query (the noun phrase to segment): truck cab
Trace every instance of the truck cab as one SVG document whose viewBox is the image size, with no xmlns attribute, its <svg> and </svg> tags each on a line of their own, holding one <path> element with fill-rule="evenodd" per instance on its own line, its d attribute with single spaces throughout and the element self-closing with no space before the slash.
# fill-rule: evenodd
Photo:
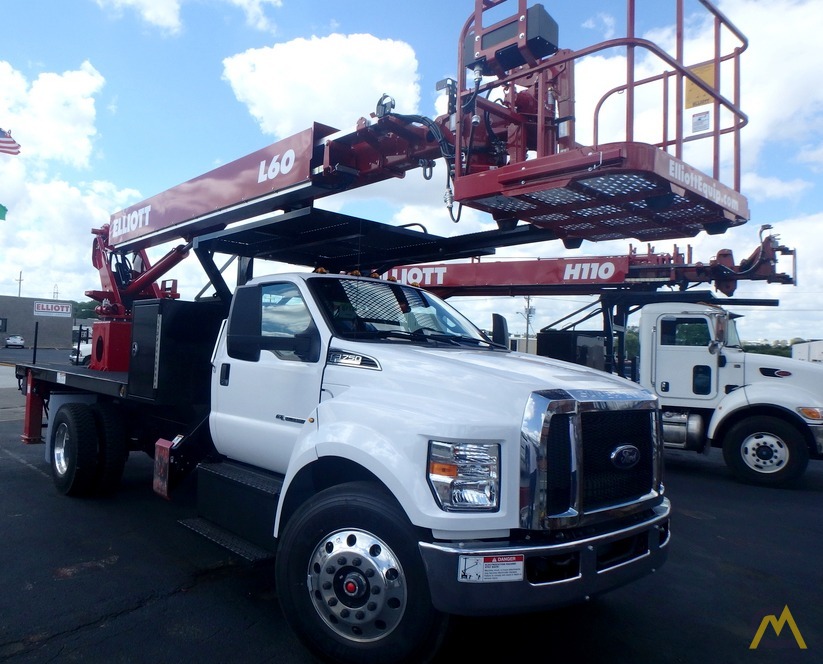
<svg viewBox="0 0 823 664">
<path fill-rule="evenodd" d="M 720 308 L 701 308 L 679 312 L 668 305 L 647 305 L 643 310 L 644 321 L 641 325 L 646 343 L 641 344 L 640 376 L 643 384 L 652 387 L 657 394 L 671 404 L 693 404 L 697 402 L 714 409 L 726 394 L 743 386 L 745 358 L 732 317 Z"/>
<path fill-rule="evenodd" d="M 532 491 L 520 482 L 501 482 L 500 469 L 517 467 L 534 456 L 524 442 L 524 418 L 530 418 L 528 404 L 558 390 L 597 393 L 616 410 L 643 402 L 642 415 L 647 421 L 657 405 L 652 396 L 632 382 L 583 367 L 512 352 L 490 340 L 457 310 L 424 290 L 378 278 L 312 273 L 294 273 L 260 277 L 237 289 L 226 324 L 221 329 L 212 360 L 210 430 L 215 449 L 225 460 L 283 475 L 282 495 L 320 467 L 347 463 L 352 474 L 380 482 L 396 496 L 417 526 L 430 528 L 446 539 L 481 533 L 499 536 L 523 524 L 524 496 Z M 431 469 L 453 465 L 443 454 L 465 454 L 464 445 L 476 459 L 470 477 L 441 477 Z M 646 472 L 654 474 L 655 454 L 651 437 L 643 454 Z M 278 522 L 288 507 L 278 505 Z"/>
<path fill-rule="evenodd" d="M 707 452 L 711 447 L 722 447 L 725 461 L 740 479 L 757 484 L 778 485 L 791 484 L 803 474 L 809 459 L 823 457 L 823 367 L 788 358 L 745 352 L 742 348 L 735 321 L 739 316 L 714 304 L 674 304 L 670 302 L 645 305 L 641 310 L 640 335 L 640 383 L 659 397 L 662 410 L 665 447 Z"/>
</svg>

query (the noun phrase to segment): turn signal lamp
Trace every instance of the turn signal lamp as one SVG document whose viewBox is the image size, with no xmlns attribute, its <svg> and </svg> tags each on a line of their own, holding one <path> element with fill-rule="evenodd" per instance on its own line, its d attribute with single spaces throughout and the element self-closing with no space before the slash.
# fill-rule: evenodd
<svg viewBox="0 0 823 664">
<path fill-rule="evenodd" d="M 797 410 L 802 416 L 808 419 L 815 420 L 823 420 L 823 409 L 816 407 L 798 407 Z"/>
</svg>

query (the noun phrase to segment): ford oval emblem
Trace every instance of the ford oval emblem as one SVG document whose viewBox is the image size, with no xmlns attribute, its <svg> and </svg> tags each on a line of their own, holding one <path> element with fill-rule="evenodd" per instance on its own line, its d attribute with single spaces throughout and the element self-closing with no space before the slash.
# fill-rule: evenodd
<svg viewBox="0 0 823 664">
<path fill-rule="evenodd" d="M 633 468 L 640 460 L 640 451 L 636 446 L 627 444 L 616 447 L 610 454 L 610 460 L 615 467 L 622 470 L 627 470 Z"/>
</svg>

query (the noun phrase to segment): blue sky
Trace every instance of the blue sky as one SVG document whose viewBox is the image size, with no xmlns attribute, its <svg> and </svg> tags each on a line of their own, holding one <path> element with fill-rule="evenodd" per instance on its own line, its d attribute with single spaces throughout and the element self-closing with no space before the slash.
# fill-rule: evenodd
<svg viewBox="0 0 823 664">
<path fill-rule="evenodd" d="M 10 131 L 23 148 L 19 156 L 0 154 L 0 202 L 10 210 L 0 225 L 0 293 L 78 300 L 100 283 L 90 261 L 91 229 L 108 222 L 109 214 L 319 122 L 346 130 L 372 111 L 382 92 L 393 95 L 400 111 L 439 115 L 435 83 L 457 73 L 457 35 L 474 8 L 473 0 L 391 3 L 363 0 L 73 0 L 70 12 L 64 0 L 4 3 L 4 42 L 0 54 L 0 127 Z M 743 192 L 749 199 L 751 222 L 721 236 L 700 236 L 676 242 L 681 250 L 691 245 L 695 260 L 709 261 L 720 249 L 731 248 L 738 262 L 756 249 L 760 224 L 771 224 L 785 246 L 798 248 L 798 286 L 740 283 L 737 296 L 780 298 L 780 310 L 739 309 L 743 339 L 823 338 L 823 197 L 820 175 L 823 164 L 823 75 L 819 70 L 819 26 L 823 25 L 823 4 L 816 0 L 725 0 L 715 3 L 751 41 L 743 58 L 742 105 L 750 120 L 743 132 Z M 432 186 L 412 171 L 406 179 L 323 200 L 322 206 L 392 223 L 422 222 L 441 235 L 480 230 L 492 221 L 470 210 L 455 229 L 442 204 L 442 179 Z M 576 49 L 622 34 L 625 5 L 618 0 L 543 3 L 559 24 L 561 47 Z M 524 331 L 523 298 L 502 298 L 492 301 L 456 301 L 480 326 L 488 326 L 492 309 L 506 314 L 512 331 Z M 556 242 L 498 253 L 502 256 L 625 255 L 628 242 L 585 243 L 573 253 Z M 637 0 L 639 32 L 664 38 L 672 25 L 674 0 Z M 536 329 L 583 305 L 584 298 L 533 298 Z M 175 271 L 184 297 L 194 297 L 203 283 L 194 255 Z M 596 73 L 620 66 L 619 57 L 597 63 Z M 669 241 L 655 245 L 658 252 L 674 251 Z M 579 97 L 585 94 L 586 77 L 578 76 Z M 169 247 L 157 247 L 152 256 L 162 255 Z"/>
</svg>

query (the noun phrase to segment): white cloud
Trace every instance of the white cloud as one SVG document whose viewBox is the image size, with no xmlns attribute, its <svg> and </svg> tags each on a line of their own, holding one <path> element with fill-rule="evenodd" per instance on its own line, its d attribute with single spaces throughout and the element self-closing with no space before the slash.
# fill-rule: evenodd
<svg viewBox="0 0 823 664">
<path fill-rule="evenodd" d="M 12 272 L 15 278 L 23 272 L 22 294 L 29 297 L 52 297 L 56 288 L 61 298 L 82 299 L 86 289 L 98 287 L 93 279 L 94 271 L 90 264 L 91 228 L 100 226 L 108 222 L 110 210 L 125 197 L 135 193 L 118 191 L 110 184 L 97 182 L 75 185 L 57 178 L 34 181 L 27 175 L 21 161 L 17 166 L 19 179 L 10 190 L 16 194 L 11 201 L 6 202 L 9 212 L 5 221 L 0 223 L 0 248 L 5 280 Z M 11 283 L 0 283 L 0 292 L 13 293 Z M 4 164 L 0 169 L 0 177 L 8 178 L 10 169 Z"/>
<path fill-rule="evenodd" d="M 823 166 L 823 143 L 820 143 L 815 146 L 806 146 L 799 151 L 798 160 L 802 163 L 810 164 L 814 171 L 819 172 Z"/>
<path fill-rule="evenodd" d="M 134 9 L 145 22 L 170 34 L 176 34 L 181 30 L 180 5 L 180 0 L 96 0 L 97 4 L 103 9 L 113 10 L 115 14 L 120 14 L 126 9 Z"/>
<path fill-rule="evenodd" d="M 282 6 L 282 0 L 226 0 L 232 5 L 242 9 L 246 17 L 246 23 L 252 28 L 263 31 L 270 31 L 274 28 L 272 23 L 265 14 L 265 4 L 278 8 Z"/>
<path fill-rule="evenodd" d="M 43 73 L 32 83 L 26 102 L 27 109 L 22 124 L 26 131 L 26 149 L 33 155 L 43 159 L 53 159 L 79 167 L 88 166 L 93 146 L 93 139 L 96 134 L 96 113 L 94 96 L 102 89 L 104 82 L 102 75 L 88 62 L 84 62 L 79 70 L 60 73 Z"/>
<path fill-rule="evenodd" d="M 21 152 L 24 158 L 34 158 L 41 161 L 54 160 L 80 168 L 88 166 L 96 130 L 95 96 L 103 87 L 104 79 L 90 63 L 84 62 L 78 70 L 55 73 L 42 73 L 29 85 L 22 73 L 15 71 L 7 62 L 0 62 L 0 88 L 6 92 L 0 105 L 5 129 L 11 130 L 15 138 L 21 145 Z"/>
<path fill-rule="evenodd" d="M 816 45 L 819 39 L 819 27 L 823 22 L 823 6 L 818 1 L 772 0 L 766 3 L 755 0 L 725 0 L 719 6 L 726 15 L 734 18 L 734 22 L 749 39 L 749 49 L 742 54 L 742 96 L 744 111 L 753 119 L 742 132 L 747 160 L 752 164 L 760 155 L 767 144 L 807 144 L 813 135 L 819 136 L 823 126 L 820 121 L 820 110 L 823 105 L 823 86 L 814 83 L 820 80 L 820 68 L 816 57 L 810 57 L 810 45 Z"/>
<path fill-rule="evenodd" d="M 615 35 L 615 28 L 616 22 L 614 16 L 603 12 L 598 12 L 595 16 L 588 19 L 582 24 L 583 28 L 594 30 L 600 33 L 600 39 L 606 40 L 612 39 Z"/>
<path fill-rule="evenodd" d="M 82 298 L 85 289 L 92 286 L 88 278 L 93 269 L 89 264 L 90 229 L 108 222 L 109 212 L 137 193 L 102 182 L 73 183 L 55 174 L 55 167 L 64 164 L 82 169 L 88 167 L 96 130 L 95 96 L 103 87 L 104 79 L 90 63 L 84 62 L 79 69 L 61 73 L 43 72 L 30 85 L 21 73 L 3 61 L 0 65 L 0 85 L 11 92 L 3 97 L 3 116 L 22 147 L 20 156 L 0 158 L 0 182 L 2 186 L 2 202 L 8 209 L 6 220 L 0 222 L 0 263 L 4 269 L 0 292 L 17 292 L 8 281 L 9 275 L 23 273 L 22 294 L 35 297 L 51 297 L 56 287 L 65 298 Z"/>
<path fill-rule="evenodd" d="M 170 35 L 178 35 L 183 28 L 183 21 L 181 17 L 181 7 L 183 0 L 96 0 L 98 6 L 111 12 L 118 17 L 128 10 L 133 10 L 146 23 Z M 275 27 L 266 14 L 266 6 L 277 8 L 282 7 L 282 0 L 223 0 L 224 2 L 241 10 L 245 16 L 246 24 L 251 28 L 262 31 L 272 31 Z"/>
<path fill-rule="evenodd" d="M 745 173 L 742 178 L 742 189 L 752 201 L 759 202 L 776 199 L 793 199 L 803 192 L 815 187 L 812 182 L 799 179 L 795 179 L 788 181 L 773 177 L 763 177 L 753 173 Z"/>
<path fill-rule="evenodd" d="M 416 111 L 420 98 L 416 58 L 413 50 L 408 44 L 393 40 L 382 40 L 367 34 L 333 34 L 326 37 L 302 38 L 264 48 L 252 49 L 224 60 L 224 77 L 230 84 L 238 100 L 246 105 L 264 133 L 281 137 L 288 136 L 307 128 L 315 121 L 341 129 L 350 129 L 363 114 L 364 100 L 376 101 L 386 92 L 395 98 L 398 112 L 411 113 Z"/>
<path fill-rule="evenodd" d="M 23 109 L 26 99 L 28 84 L 23 74 L 13 68 L 10 63 L 0 60 L 0 85 L 3 93 L 0 97 L 0 109 L 5 123 L 2 128 L 7 129 L 12 128 L 13 121 L 24 115 Z"/>
</svg>

